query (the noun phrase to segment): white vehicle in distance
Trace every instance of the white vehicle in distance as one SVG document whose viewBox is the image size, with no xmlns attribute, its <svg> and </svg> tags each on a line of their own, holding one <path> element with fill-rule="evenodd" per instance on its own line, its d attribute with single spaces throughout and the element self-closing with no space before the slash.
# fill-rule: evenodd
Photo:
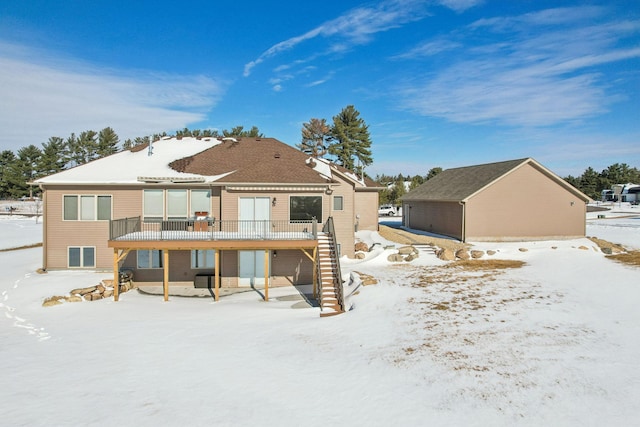
<svg viewBox="0 0 640 427">
<path fill-rule="evenodd" d="M 396 210 L 394 206 L 390 204 L 384 204 L 379 207 L 378 211 L 378 215 L 381 216 L 394 216 L 397 214 Z"/>
</svg>

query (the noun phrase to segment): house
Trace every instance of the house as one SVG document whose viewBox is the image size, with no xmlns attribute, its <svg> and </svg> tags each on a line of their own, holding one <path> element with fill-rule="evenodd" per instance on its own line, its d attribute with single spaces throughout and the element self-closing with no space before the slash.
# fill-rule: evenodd
<svg viewBox="0 0 640 427">
<path fill-rule="evenodd" d="M 403 224 L 407 227 L 449 236 L 462 241 L 501 241 L 540 240 L 584 237 L 586 232 L 586 205 L 591 199 L 533 159 L 522 159 L 449 169 L 442 172 L 407 194 L 403 198 Z"/>
<path fill-rule="evenodd" d="M 315 159 L 273 138 L 232 138 L 167 138 L 106 157 L 35 181 L 43 191 L 44 234 L 43 269 L 106 269 L 114 271 L 114 281 L 118 280 L 118 271 L 132 270 L 137 284 L 162 284 L 166 300 L 170 286 L 207 286 L 213 289 L 217 301 L 220 287 L 264 287 L 267 300 L 269 286 L 314 283 L 314 291 L 322 293 L 329 281 L 335 282 L 335 292 L 342 291 L 338 260 L 341 255 L 354 256 L 355 230 L 377 230 L 378 188 L 375 183 L 322 159 Z M 328 272 L 325 263 L 334 266 Z M 328 301 L 341 298 L 334 295 Z"/>
<path fill-rule="evenodd" d="M 623 202 L 628 202 L 633 204 L 637 204 L 640 200 L 640 185 L 629 183 L 623 185 L 621 190 L 619 194 L 619 198 L 615 198 Z"/>
</svg>

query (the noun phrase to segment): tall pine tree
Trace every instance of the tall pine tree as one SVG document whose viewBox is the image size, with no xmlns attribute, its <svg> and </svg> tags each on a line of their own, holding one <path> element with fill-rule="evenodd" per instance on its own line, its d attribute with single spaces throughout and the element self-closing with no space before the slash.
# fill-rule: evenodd
<svg viewBox="0 0 640 427">
<path fill-rule="evenodd" d="M 13 185 L 10 176 L 10 166 L 16 163 L 16 157 L 14 153 L 10 150 L 5 150 L 0 153 L 0 199 L 8 198 L 12 195 L 11 189 Z"/>
<path fill-rule="evenodd" d="M 359 117 L 360 113 L 355 109 L 353 105 L 348 105 L 337 115 L 333 117 L 333 124 L 330 137 L 331 141 L 328 152 L 336 157 L 336 162 L 348 169 L 361 173 L 366 166 L 372 164 L 371 142 L 368 127 L 363 119 Z"/>
<path fill-rule="evenodd" d="M 118 151 L 119 137 L 111 127 L 106 127 L 99 132 L 98 136 L 96 153 L 98 158 L 105 157 L 115 153 Z"/>
<path fill-rule="evenodd" d="M 327 141 L 331 130 L 324 119 L 311 118 L 309 122 L 303 124 L 301 143 L 296 145 L 297 148 L 306 153 L 316 158 L 321 158 L 328 152 Z"/>
<path fill-rule="evenodd" d="M 67 162 L 65 155 L 65 143 L 62 137 L 50 137 L 48 141 L 42 144 L 43 146 L 40 159 L 39 158 L 37 176 L 40 177 L 50 175 L 63 170 Z"/>
<path fill-rule="evenodd" d="M 19 149 L 17 153 L 17 159 L 7 168 L 8 180 L 10 186 L 9 191 L 11 197 L 19 197 L 29 195 L 30 189 L 28 183 L 38 177 L 38 165 L 41 155 L 41 150 L 33 144 Z"/>
</svg>

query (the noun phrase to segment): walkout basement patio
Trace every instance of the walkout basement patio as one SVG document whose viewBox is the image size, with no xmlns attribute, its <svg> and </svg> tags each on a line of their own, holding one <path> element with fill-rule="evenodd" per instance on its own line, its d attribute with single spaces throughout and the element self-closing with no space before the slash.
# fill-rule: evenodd
<svg viewBox="0 0 640 427">
<path fill-rule="evenodd" d="M 221 293 L 220 286 L 220 250 L 241 250 L 264 251 L 265 270 L 263 297 L 265 301 L 269 300 L 270 277 L 269 273 L 270 251 L 285 250 L 300 250 L 313 262 L 313 298 L 318 297 L 318 236 L 325 234 L 318 230 L 318 223 L 315 219 L 309 220 L 219 220 L 209 219 L 201 220 L 183 219 L 161 220 L 146 220 L 140 217 L 130 217 L 110 221 L 110 237 L 107 245 L 114 250 L 113 264 L 114 283 L 119 283 L 120 264 L 132 250 L 162 250 L 163 282 L 162 287 L 165 302 L 169 299 L 169 261 L 172 251 L 195 250 L 214 250 L 213 299 L 218 302 Z M 114 285 L 114 302 L 119 300 L 119 287 Z"/>
</svg>

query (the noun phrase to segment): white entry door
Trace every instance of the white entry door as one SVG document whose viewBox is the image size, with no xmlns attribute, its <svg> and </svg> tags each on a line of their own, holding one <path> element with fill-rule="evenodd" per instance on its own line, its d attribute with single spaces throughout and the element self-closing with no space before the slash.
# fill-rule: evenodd
<svg viewBox="0 0 640 427">
<path fill-rule="evenodd" d="M 243 197 L 239 199 L 239 220 L 247 222 L 241 222 L 240 229 L 242 233 L 249 233 L 253 232 L 258 233 L 263 233 L 268 231 L 268 224 L 270 217 L 270 197 Z M 256 235 L 256 239 L 261 236 Z"/>
<path fill-rule="evenodd" d="M 270 207 L 270 197 L 241 197 L 239 200 L 239 217 L 240 221 L 248 221 L 241 223 L 240 229 L 243 234 L 250 233 L 255 233 L 255 239 L 259 238 L 269 231 Z M 265 285 L 264 250 L 258 251 L 238 251 L 239 263 L 239 286 Z"/>
</svg>

